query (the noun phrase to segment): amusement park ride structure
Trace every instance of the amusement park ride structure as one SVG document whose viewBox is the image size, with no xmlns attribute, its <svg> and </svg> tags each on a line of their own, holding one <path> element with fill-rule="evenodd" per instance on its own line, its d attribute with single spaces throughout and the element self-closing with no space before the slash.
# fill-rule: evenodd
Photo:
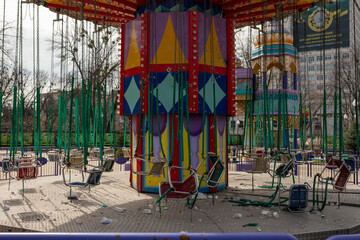
<svg viewBox="0 0 360 240">
<path fill-rule="evenodd" d="M 234 29 L 245 26 L 263 24 L 267 21 L 281 20 L 290 15 L 304 13 L 307 9 L 323 2 L 314 0 L 296 0 L 290 1 L 270 0 L 215 0 L 211 1 L 139 0 L 46 0 L 41 2 L 29 1 L 48 8 L 54 12 L 101 25 L 119 28 L 121 33 L 121 47 L 120 114 L 129 116 L 131 120 L 131 159 L 132 173 L 130 179 L 132 187 L 142 192 L 158 192 L 162 180 L 184 183 L 195 174 L 202 175 L 218 169 L 216 184 L 209 185 L 207 181 L 200 182 L 196 188 L 204 192 L 221 190 L 226 187 L 228 182 L 227 156 L 228 118 L 235 115 L 235 46 Z M 286 106 L 287 116 L 291 113 L 295 116 L 298 112 L 296 81 L 296 59 L 289 34 L 285 31 L 286 55 L 284 64 L 273 55 L 269 56 L 266 48 L 277 48 L 282 43 L 268 42 L 266 33 L 259 37 L 256 43 L 258 47 L 253 54 L 253 64 L 254 74 L 261 74 L 266 80 L 266 72 L 261 66 L 280 68 L 284 80 L 281 88 L 277 84 L 277 89 L 267 90 L 274 85 L 264 82 L 262 90 L 256 82 L 251 88 L 255 94 L 252 112 L 261 114 L 256 106 L 265 105 L 259 103 L 261 96 L 268 92 L 267 96 L 291 95 L 290 100 Z M 168 169 L 162 174 L 158 171 L 152 172 L 151 168 L 155 162 L 164 162 Z M 294 76 L 293 90 L 288 89 L 287 75 L 290 71 Z M 267 29 L 276 32 L 267 34 L 279 34 L 280 26 L 274 24 Z M 269 57 L 270 62 L 260 65 L 258 61 L 265 61 Z M 264 132 L 266 138 L 270 139 L 271 134 Z M 290 142 L 284 142 L 286 147 Z"/>
</svg>

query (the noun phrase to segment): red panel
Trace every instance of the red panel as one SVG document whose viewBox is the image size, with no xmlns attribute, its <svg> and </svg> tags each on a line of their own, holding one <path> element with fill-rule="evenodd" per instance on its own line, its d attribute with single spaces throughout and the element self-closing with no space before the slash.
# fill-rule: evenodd
<svg viewBox="0 0 360 240">
<path fill-rule="evenodd" d="M 142 155 L 142 144 L 143 140 L 142 135 L 142 127 L 141 125 L 139 130 L 140 114 L 136 115 L 133 115 L 132 114 L 132 118 L 135 116 L 136 116 L 136 122 L 137 130 L 137 134 L 140 134 L 140 138 L 138 143 L 137 144 L 137 139 L 135 140 L 137 145 L 139 146 L 135 146 L 137 149 L 136 155 Z M 142 192 L 142 187 L 143 189 L 142 182 L 142 177 L 141 175 L 137 175 L 137 190 L 140 192 Z M 137 160 L 137 164 L 136 162 L 137 167 L 136 171 L 138 172 L 143 171 L 142 166 L 142 162 L 141 160 Z M 136 138 L 138 137 L 137 135 Z"/>
<path fill-rule="evenodd" d="M 209 65 L 205 65 L 205 71 L 208 73 L 210 73 L 222 75 L 227 75 L 227 68 L 222 67 L 218 67 Z M 199 72 L 203 72 L 204 70 L 204 65 L 198 65 L 198 70 Z"/>
<path fill-rule="evenodd" d="M 140 67 L 134 67 L 136 68 L 126 69 L 128 70 L 123 70 L 124 79 L 126 77 L 127 77 L 136 75 L 140 73 L 141 69 Z M 124 40 L 123 42 L 125 42 Z M 124 64 L 125 66 L 125 63 Z"/>
<path fill-rule="evenodd" d="M 124 63 L 125 51 L 125 24 L 123 24 L 121 28 L 121 37 L 122 41 L 121 42 L 121 53 L 120 78 L 120 104 L 120 115 L 123 115 L 124 113 L 124 77 L 125 77 L 124 73 L 125 61 Z"/>
<path fill-rule="evenodd" d="M 228 115 L 234 116 L 236 114 L 235 109 L 235 45 L 234 26 L 234 22 L 231 20 L 227 20 L 227 49 L 228 53 L 227 54 L 228 58 L 227 73 L 227 102 L 228 100 L 227 111 Z"/>
<path fill-rule="evenodd" d="M 189 11 L 189 79 L 188 77 L 189 91 L 188 99 L 189 103 L 189 113 L 197 113 L 198 111 L 199 100 L 198 99 L 198 43 L 198 11 Z"/>
<path fill-rule="evenodd" d="M 150 64 L 150 72 L 168 72 L 169 69 L 171 72 L 180 71 L 178 70 L 184 71 L 188 71 L 189 65 L 188 63 L 184 63 L 180 64 Z"/>
<path fill-rule="evenodd" d="M 215 149 L 215 130 L 214 132 L 215 126 L 214 115 L 209 115 L 209 148 L 209 152 L 213 152 L 213 153 L 217 154 L 217 149 Z M 209 188 L 210 192 L 216 192 L 217 187 L 211 187 Z M 209 169 L 211 169 L 213 165 L 211 161 L 209 161 Z"/>
<path fill-rule="evenodd" d="M 140 87 L 142 83 L 145 84 L 143 88 L 143 93 L 141 93 L 142 98 L 143 106 L 140 106 L 142 114 L 143 113 L 147 113 L 148 109 L 148 87 L 149 81 L 148 76 L 149 66 L 148 62 L 149 56 L 149 50 L 148 48 L 150 39 L 149 36 L 150 36 L 149 31 L 149 22 L 150 18 L 148 13 L 145 13 L 141 15 L 141 41 L 140 46 L 141 52 L 140 67 Z"/>
</svg>

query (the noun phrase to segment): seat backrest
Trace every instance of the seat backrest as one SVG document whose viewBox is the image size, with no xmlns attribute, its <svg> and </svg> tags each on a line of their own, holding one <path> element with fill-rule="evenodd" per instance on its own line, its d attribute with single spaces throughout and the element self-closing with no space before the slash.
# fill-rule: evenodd
<svg viewBox="0 0 360 240">
<path fill-rule="evenodd" d="M 210 187 L 216 187 L 219 182 L 221 177 L 222 177 L 224 171 L 224 167 L 221 161 L 218 161 L 215 165 L 215 167 L 213 171 L 210 174 L 207 181 L 207 185 Z"/>
<path fill-rule="evenodd" d="M 298 153 L 294 155 L 296 156 L 294 157 L 296 162 L 303 162 L 303 154 L 302 153 Z"/>
<path fill-rule="evenodd" d="M 102 171 L 95 169 L 96 170 L 91 170 L 91 172 L 88 178 L 86 183 L 89 185 L 98 185 L 100 184 L 100 180 L 102 175 Z"/>
<path fill-rule="evenodd" d="M 103 165 L 103 169 L 105 172 L 109 172 L 113 170 L 113 165 L 114 167 L 115 160 L 106 160 L 108 161 L 104 161 Z"/>
<path fill-rule="evenodd" d="M 150 170 L 150 174 L 154 175 L 158 175 L 162 174 L 162 171 L 165 164 L 165 162 L 153 162 Z"/>
<path fill-rule="evenodd" d="M 267 160 L 263 157 L 256 157 L 254 160 L 254 162 L 253 167 L 251 171 L 254 172 L 266 172 L 267 170 Z"/>
</svg>

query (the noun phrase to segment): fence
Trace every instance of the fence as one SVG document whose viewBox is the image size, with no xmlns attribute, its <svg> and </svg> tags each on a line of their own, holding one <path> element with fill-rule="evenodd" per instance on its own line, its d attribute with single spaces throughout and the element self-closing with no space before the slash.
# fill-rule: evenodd
<svg viewBox="0 0 360 240">
<path fill-rule="evenodd" d="M 296 165 L 294 171 L 295 176 L 306 177 L 312 177 L 318 173 L 319 173 L 325 168 L 326 164 L 324 157 L 314 157 L 320 155 L 321 150 L 317 150 L 312 158 L 312 161 L 306 162 L 300 165 Z M 232 147 L 229 151 L 229 170 L 232 171 L 244 171 L 244 172 L 252 170 L 254 162 L 245 158 L 240 157 L 242 152 L 242 148 Z M 358 172 L 359 168 L 359 156 L 356 156 L 355 152 L 351 151 L 345 151 L 346 154 L 355 155 L 355 161 L 351 167 L 354 168 L 348 182 L 358 186 L 359 180 Z M 335 169 L 330 169 L 324 173 L 324 177 L 333 177 L 335 173 Z M 329 155 L 331 155 L 333 151 L 328 151 Z"/>
<path fill-rule="evenodd" d="M 46 148 L 44 145 L 42 148 L 43 154 L 42 152 L 41 166 L 39 166 L 38 171 L 38 177 L 50 176 L 54 176 L 61 175 L 62 171 L 61 172 L 61 167 L 55 162 L 48 161 L 48 157 L 46 151 L 45 152 Z M 118 164 L 117 161 L 113 168 L 113 171 L 128 171 L 130 170 L 129 163 L 122 164 Z M 8 172 L 4 172 L 0 170 L 0 181 L 3 180 L 8 180 L 9 178 L 9 174 Z M 10 153 L 10 148 L 8 147 L 0 147 L 0 152 L 2 155 L 6 155 Z M 30 151 L 34 151 L 34 147 L 30 146 L 31 147 L 25 147 L 24 150 L 26 152 Z M 2 163 L 0 161 L 0 168 L 2 167 Z"/>
</svg>

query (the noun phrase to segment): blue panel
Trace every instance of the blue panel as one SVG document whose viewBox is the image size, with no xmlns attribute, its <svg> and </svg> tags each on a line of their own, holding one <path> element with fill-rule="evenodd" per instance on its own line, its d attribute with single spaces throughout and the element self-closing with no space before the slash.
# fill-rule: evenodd
<svg viewBox="0 0 360 240">
<path fill-rule="evenodd" d="M 203 113 L 203 101 L 205 98 L 205 113 L 210 114 L 214 114 L 214 105 L 213 83 L 215 79 L 215 94 L 216 114 L 220 114 L 225 115 L 227 114 L 227 76 L 223 75 L 213 74 L 209 73 L 199 72 L 199 78 L 198 82 L 199 96 L 198 95 L 199 103 L 199 113 Z M 203 98 L 204 92 L 204 84 L 205 86 L 205 95 Z"/>
<path fill-rule="evenodd" d="M 55 240 L 61 240 L 65 239 L 70 240 L 111 240 L 120 238 L 123 240 L 148 240 L 161 239 L 176 240 L 180 239 L 203 240 L 205 239 L 210 240 L 219 240 L 217 239 L 226 240 L 298 240 L 293 236 L 288 234 L 278 233 L 263 233 L 259 234 L 253 233 L 70 233 L 72 234 L 66 233 L 1 233 L 0 238 L 3 240 L 46 240 L 50 239 Z M 344 239 L 342 238 L 335 238 L 332 240 L 339 239 Z M 353 239 L 359 239 L 357 238 L 350 238 Z"/>
<path fill-rule="evenodd" d="M 360 234 L 356 234 L 358 235 L 341 235 L 333 236 L 326 239 L 328 240 L 359 240 L 360 238 Z"/>
<path fill-rule="evenodd" d="M 140 100 L 140 89 L 141 91 L 140 84 L 140 74 L 136 75 L 127 77 L 124 78 L 124 115 L 139 114 Z"/>
<path fill-rule="evenodd" d="M 186 101 L 188 97 L 186 93 L 186 86 L 188 83 L 188 72 L 182 72 L 178 75 L 177 72 L 159 72 L 155 73 L 150 73 L 150 77 L 152 84 L 152 102 L 153 100 L 152 107 L 153 107 L 152 111 L 155 115 L 157 112 L 156 97 L 158 92 L 159 109 L 159 113 L 172 113 L 173 109 L 173 105 L 175 106 L 175 113 L 178 114 L 178 109 L 180 100 L 179 96 L 181 96 L 179 90 L 180 84 L 180 74 L 182 74 L 182 103 L 184 107 L 182 111 L 183 111 L 184 115 L 188 109 L 186 109 Z M 175 85 L 175 100 L 174 98 L 174 84 Z M 174 105 L 174 99 L 176 104 Z"/>
</svg>

